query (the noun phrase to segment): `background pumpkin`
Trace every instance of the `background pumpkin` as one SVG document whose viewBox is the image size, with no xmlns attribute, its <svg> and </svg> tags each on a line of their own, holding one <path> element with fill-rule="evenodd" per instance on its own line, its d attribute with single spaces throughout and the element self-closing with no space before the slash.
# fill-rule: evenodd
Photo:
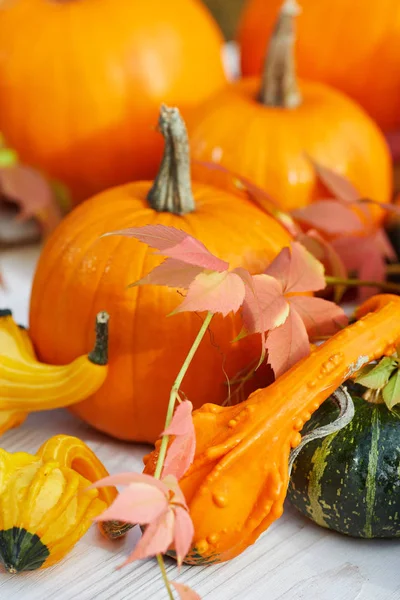
<svg viewBox="0 0 400 600">
<path fill-rule="evenodd" d="M 16 150 L 24 162 L 39 168 L 68 185 L 76 200 L 81 200 L 108 187 L 136 179 L 155 177 L 163 146 L 153 129 L 160 103 L 167 102 L 188 109 L 221 87 L 225 81 L 221 55 L 222 36 L 201 0 L 146 0 L 57 0 L 17 0 L 0 4 L 0 128 L 10 146 Z"/>
<path fill-rule="evenodd" d="M 164 163 L 153 187 L 151 182 L 139 182 L 112 189 L 84 203 L 65 219 L 47 243 L 40 259 L 33 286 L 30 319 L 30 332 L 39 356 L 51 363 L 63 363 L 67 357 L 77 357 L 92 339 L 92 321 L 100 305 L 110 313 L 109 360 L 109 375 L 101 390 L 90 399 L 76 406 L 73 411 L 98 429 L 122 439 L 153 442 L 162 430 L 170 388 L 200 327 L 201 319 L 197 314 L 185 313 L 166 318 L 182 299 L 175 289 L 151 286 L 126 289 L 163 260 L 136 240 L 112 236 L 98 239 L 103 233 L 135 226 L 157 223 L 177 227 L 197 237 L 216 255 L 228 261 L 232 267 L 243 266 L 258 273 L 292 240 L 282 226 L 248 201 L 196 181 L 191 194 L 186 133 L 173 128 L 170 120 L 178 111 L 163 109 L 160 124 L 167 140 Z M 216 318 L 211 325 L 211 335 L 203 340 L 181 388 L 196 407 L 207 401 L 222 403 L 228 395 L 225 371 L 231 377 L 254 360 L 260 353 L 259 337 L 231 343 L 241 329 L 241 317 Z"/>
<path fill-rule="evenodd" d="M 293 505 L 303 514 L 319 525 L 350 536 L 367 538 L 400 536 L 400 480 L 399 476 L 400 460 L 399 438 L 400 428 L 399 412 L 389 410 L 385 404 L 371 403 L 362 398 L 363 391 L 361 386 L 351 386 L 355 409 L 355 415 L 351 423 L 342 430 L 322 440 L 314 440 L 304 447 L 294 463 L 288 495 Z M 336 404 L 329 399 L 313 416 L 303 430 L 302 435 L 330 422 L 339 413 Z"/>
<path fill-rule="evenodd" d="M 297 59 L 301 76 L 329 84 L 347 93 L 361 104 L 378 122 L 384 130 L 392 130 L 400 125 L 400 112 L 398 106 L 398 99 L 400 95 L 400 46 L 398 42 L 400 35 L 400 3 L 396 0 L 334 0 L 301 0 L 302 13 L 299 18 L 299 38 L 297 48 Z M 266 44 L 271 35 L 282 0 L 248 0 L 242 16 L 238 37 L 241 48 L 243 73 L 247 76 L 261 74 Z"/>
<path fill-rule="evenodd" d="M 297 84 L 293 52 L 295 38 L 293 21 L 297 8 L 295 0 L 287 0 L 283 5 L 267 56 L 263 81 L 258 78 L 245 78 L 228 86 L 194 110 L 188 122 L 193 158 L 198 161 L 214 162 L 251 181 L 267 191 L 284 209 L 291 210 L 307 205 L 325 193 L 318 184 L 315 171 L 308 157 L 322 165 L 330 168 L 345 176 L 354 184 L 361 194 L 382 202 L 390 202 L 392 191 L 392 173 L 389 151 L 383 136 L 375 124 L 358 105 L 338 91 L 319 83 L 304 80 Z M 208 179 L 214 178 L 215 174 L 211 171 Z M 382 213 L 373 207 L 372 212 Z"/>
</svg>

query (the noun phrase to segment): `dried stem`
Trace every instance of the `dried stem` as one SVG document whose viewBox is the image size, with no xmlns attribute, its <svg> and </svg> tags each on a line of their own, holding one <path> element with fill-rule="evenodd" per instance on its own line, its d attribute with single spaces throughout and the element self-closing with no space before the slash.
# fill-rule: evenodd
<svg viewBox="0 0 400 600">
<path fill-rule="evenodd" d="M 280 11 L 269 45 L 266 58 L 260 95 L 260 100 L 264 105 L 289 109 L 297 108 L 302 102 L 302 97 L 298 86 L 296 69 L 295 50 L 296 35 L 295 30 L 295 18 L 301 12 L 296 0 L 285 0 Z"/>
<path fill-rule="evenodd" d="M 164 154 L 159 172 L 148 195 L 148 202 L 153 209 L 159 212 L 168 212 L 180 215 L 195 211 L 195 205 L 191 185 L 191 177 L 189 143 L 185 124 L 177 108 L 169 108 L 162 104 L 159 120 L 159 129 L 165 140 Z"/>
</svg>

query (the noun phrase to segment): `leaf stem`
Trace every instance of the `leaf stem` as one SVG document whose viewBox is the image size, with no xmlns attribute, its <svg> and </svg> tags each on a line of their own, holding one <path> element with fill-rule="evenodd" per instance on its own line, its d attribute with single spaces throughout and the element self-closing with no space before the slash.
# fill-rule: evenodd
<svg viewBox="0 0 400 600">
<path fill-rule="evenodd" d="M 171 422 L 173 416 L 176 400 L 179 393 L 179 389 L 196 352 L 206 332 L 213 317 L 213 313 L 208 312 L 200 330 L 194 341 L 192 346 L 172 387 L 168 406 L 165 424 L 165 429 L 167 429 Z M 158 458 L 154 475 L 155 479 L 160 479 L 163 467 L 168 446 L 169 436 L 165 435 L 162 438 Z"/>
<path fill-rule="evenodd" d="M 386 273 L 390 275 L 396 275 L 400 274 L 400 264 L 398 263 L 394 263 L 396 264 L 390 264 L 386 265 Z"/>
<path fill-rule="evenodd" d="M 390 283 L 391 282 L 368 281 L 353 279 L 340 278 L 331 276 L 326 276 L 325 278 L 327 285 L 343 285 L 347 287 L 375 287 L 387 292 L 391 292 L 395 293 L 400 294 L 400 284 Z"/>
<path fill-rule="evenodd" d="M 174 600 L 174 598 L 170 584 L 168 579 L 164 561 L 162 555 L 158 554 L 160 555 L 157 555 L 157 559 L 161 572 L 163 580 L 169 596 L 170 600 Z"/>
</svg>

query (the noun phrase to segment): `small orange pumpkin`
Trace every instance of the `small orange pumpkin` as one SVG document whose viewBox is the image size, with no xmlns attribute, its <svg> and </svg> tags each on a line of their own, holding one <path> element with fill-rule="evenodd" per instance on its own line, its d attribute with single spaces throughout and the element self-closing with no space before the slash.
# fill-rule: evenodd
<svg viewBox="0 0 400 600">
<path fill-rule="evenodd" d="M 167 318 L 182 299 L 175 289 L 153 286 L 128 288 L 129 284 L 138 280 L 164 259 L 135 240 L 112 236 L 99 239 L 102 234 L 129 227 L 157 223 L 176 227 L 196 236 L 217 256 L 228 261 L 232 267 L 245 267 L 253 272 L 261 272 L 292 238 L 279 223 L 248 201 L 203 183 L 195 182 L 191 185 L 187 134 L 177 110 L 164 108 L 161 113 L 160 128 L 166 139 L 164 159 L 156 182 L 143 181 L 112 189 L 80 205 L 63 221 L 47 243 L 40 258 L 33 286 L 30 316 L 30 333 L 39 356 L 50 363 L 61 364 L 81 354 L 92 341 L 92 323 L 99 306 L 110 314 L 109 349 L 109 369 L 106 381 L 100 390 L 89 399 L 75 406 L 73 411 L 93 426 L 117 438 L 147 442 L 153 442 L 162 430 L 170 391 L 174 380 L 201 325 L 201 319 L 197 314 L 183 313 Z M 241 317 L 216 318 L 211 325 L 211 334 L 204 339 L 182 386 L 183 391 L 197 408 L 210 399 L 220 404 L 228 397 L 227 377 L 232 377 L 255 360 L 260 352 L 260 341 L 256 338 L 231 343 L 241 330 Z"/>
<path fill-rule="evenodd" d="M 221 56 L 223 37 L 207 10 L 199 0 L 52 0 L 14 0 L 0 3 L 0 128 L 10 146 L 16 150 L 24 162 L 41 169 L 68 186 L 76 202 L 111 186 L 142 178 L 154 178 L 162 153 L 162 145 L 154 129 L 160 102 L 178 104 L 184 112 L 223 86 L 226 81 Z"/>
<path fill-rule="evenodd" d="M 300 208 L 321 197 L 322 190 L 318 184 L 316 174 L 309 158 L 347 177 L 362 194 L 381 202 L 390 202 L 392 191 L 391 161 L 387 145 L 379 129 L 360 107 L 341 93 L 322 84 L 309 81 L 297 82 L 294 58 L 294 18 L 297 13 L 296 0 L 285 0 L 267 54 L 263 79 L 247 78 L 235 82 L 194 110 L 188 123 L 193 160 L 215 162 L 260 186 L 286 210 Z M 382 211 L 375 208 L 371 211 L 380 216 Z M 209 181 L 215 175 L 210 172 Z"/>
<path fill-rule="evenodd" d="M 400 127 L 399 95 L 400 91 L 400 45 L 398 41 L 400 36 L 400 3 L 396 0 L 301 0 L 302 13 L 299 18 L 299 39 L 296 52 L 300 75 L 338 88 L 359 102 L 386 132 Z M 265 49 L 270 38 L 282 0 L 248 0 L 241 19 L 238 35 L 241 52 L 242 69 L 245 76 L 259 75 L 262 71 Z"/>
</svg>

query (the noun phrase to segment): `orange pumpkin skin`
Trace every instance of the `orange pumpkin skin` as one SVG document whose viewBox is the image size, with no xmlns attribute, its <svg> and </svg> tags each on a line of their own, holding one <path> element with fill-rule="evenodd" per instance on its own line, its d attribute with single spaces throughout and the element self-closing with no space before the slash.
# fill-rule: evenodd
<svg viewBox="0 0 400 600">
<path fill-rule="evenodd" d="M 347 177 L 358 189 L 361 194 L 381 202 L 390 202 L 392 191 L 392 172 L 389 151 L 383 136 L 371 119 L 351 100 L 339 92 L 322 84 L 304 81 L 299 83 L 304 102 L 295 109 L 276 108 L 264 105 L 256 99 L 262 82 L 257 78 L 246 78 L 228 86 L 195 110 L 187 123 L 190 136 L 192 156 L 194 160 L 218 163 L 235 173 L 250 180 L 266 191 L 285 211 L 302 207 L 319 198 L 323 192 L 317 182 L 315 171 L 307 156 Z M 208 180 L 212 181 L 217 176 L 210 170 Z M 380 209 L 372 208 L 376 216 L 380 215 Z"/>
<path fill-rule="evenodd" d="M 343 91 L 359 102 L 386 132 L 400 126 L 400 113 L 398 103 L 400 95 L 400 43 L 400 3 L 396 0 L 322 0 L 300 0 L 302 11 L 298 19 L 297 62 L 300 76 L 326 83 Z M 282 0 L 248 0 L 239 27 L 238 38 L 241 48 L 242 73 L 247 76 L 261 74 L 265 52 Z"/>
<path fill-rule="evenodd" d="M 162 152 L 162 142 L 154 127 L 161 102 L 177 105 L 185 112 L 221 88 L 226 81 L 221 57 L 222 35 L 200 0 L 95 0 L 14 0 L 0 5 L 0 129 L 10 146 L 16 150 L 23 161 L 39 168 L 68 185 L 75 203 L 109 187 L 139 179 L 150 179 L 155 176 Z"/>
<path fill-rule="evenodd" d="M 99 306 L 110 313 L 109 352 L 109 375 L 103 387 L 90 399 L 74 407 L 73 412 L 98 429 L 120 439 L 153 443 L 163 429 L 170 389 L 200 328 L 201 320 L 198 314 L 184 313 L 167 317 L 182 299 L 177 290 L 154 286 L 127 288 L 164 259 L 133 239 L 113 236 L 99 239 L 103 233 L 128 227 L 156 223 L 178 227 L 196 236 L 216 255 L 230 262 L 231 267 L 243 266 L 259 273 L 291 240 L 289 234 L 273 219 L 247 201 L 201 183 L 193 183 L 196 211 L 182 216 L 156 212 L 148 206 L 146 198 L 151 182 L 138 182 L 107 191 L 77 207 L 62 223 L 46 244 L 40 259 L 34 281 L 30 315 L 30 334 L 40 357 L 51 363 L 63 363 L 69 357 L 79 356 L 93 338 L 92 323 Z M 250 364 L 261 353 L 259 336 L 232 343 L 242 327 L 239 315 L 223 319 L 215 316 L 211 324 L 212 336 L 205 337 L 183 382 L 182 390 L 197 408 L 207 401 L 222 403 L 228 394 L 224 369 L 230 378 Z"/>
</svg>

